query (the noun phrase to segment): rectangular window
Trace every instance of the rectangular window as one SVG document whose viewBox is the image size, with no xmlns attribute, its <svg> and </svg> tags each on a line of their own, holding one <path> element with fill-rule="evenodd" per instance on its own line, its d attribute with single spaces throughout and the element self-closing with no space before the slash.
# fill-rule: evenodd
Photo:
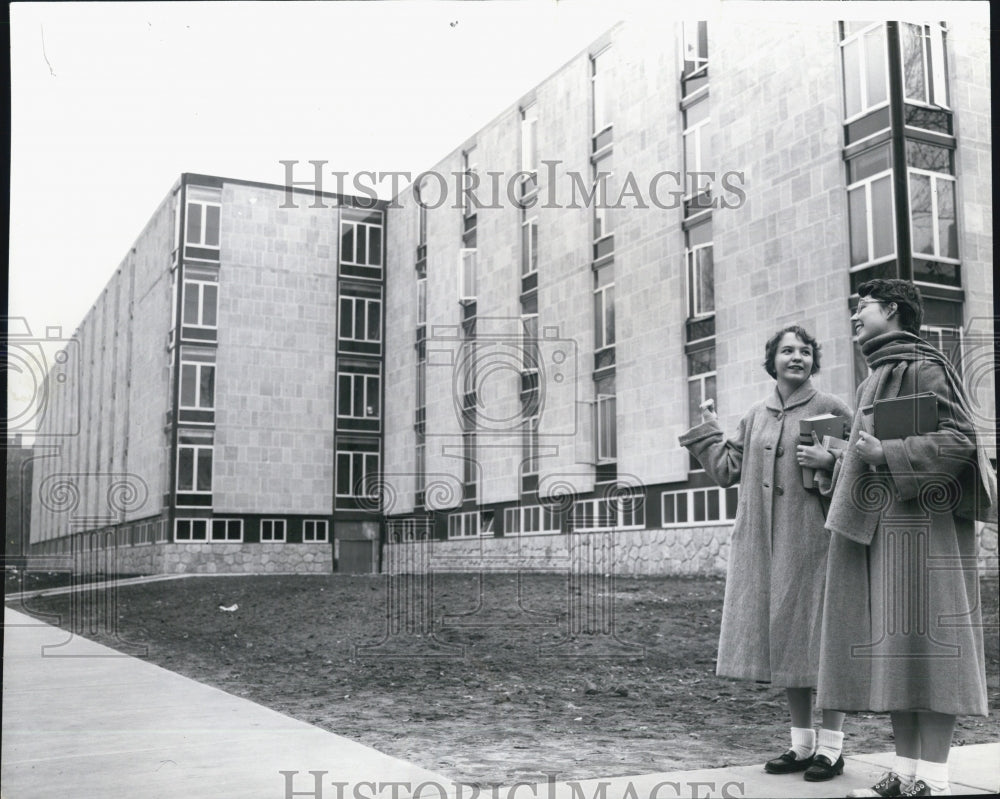
<svg viewBox="0 0 1000 799">
<path fill-rule="evenodd" d="M 707 398 L 716 399 L 716 364 L 714 347 L 709 347 L 688 353 L 688 417 L 689 423 L 693 426 L 701 422 L 700 406 Z"/>
<path fill-rule="evenodd" d="M 215 364 L 181 361 L 180 407 L 186 409 L 214 409 Z"/>
<path fill-rule="evenodd" d="M 904 95 L 907 101 L 944 108 L 948 108 L 948 99 L 944 42 L 945 30 L 938 24 L 925 25 L 902 22 L 900 26 L 901 52 Z"/>
<path fill-rule="evenodd" d="M 549 507 L 538 505 L 529 505 L 506 508 L 504 512 L 504 535 L 545 534 L 555 534 L 561 532 L 561 527 L 558 513 Z"/>
<path fill-rule="evenodd" d="M 597 242 L 613 234 L 613 223 L 610 205 L 615 201 L 609 196 L 611 179 L 613 175 L 611 156 L 605 156 L 594 164 L 592 185 L 594 208 L 594 241 Z"/>
<path fill-rule="evenodd" d="M 599 351 L 615 344 L 615 318 L 614 283 L 597 286 L 594 293 L 595 345 L 595 350 Z"/>
<path fill-rule="evenodd" d="M 427 281 L 425 277 L 417 281 L 417 321 L 418 325 L 425 325 L 427 320 Z"/>
<path fill-rule="evenodd" d="M 707 316 L 714 313 L 714 287 L 713 246 L 709 243 L 686 250 L 688 285 L 689 316 L 693 318 Z"/>
<path fill-rule="evenodd" d="M 186 244 L 198 247 L 211 248 L 218 248 L 220 243 L 220 225 L 221 205 L 217 202 L 195 201 L 189 199 L 187 205 L 186 228 L 185 238 Z"/>
<path fill-rule="evenodd" d="M 427 180 L 423 180 L 417 187 L 415 191 L 415 198 L 417 202 L 418 214 L 418 244 L 425 245 L 427 241 L 427 201 L 424 195 L 427 184 Z"/>
<path fill-rule="evenodd" d="M 845 105 L 845 120 L 850 121 L 888 103 L 888 80 L 886 34 L 886 23 L 878 23 L 859 32 L 845 36 L 841 42 Z"/>
<path fill-rule="evenodd" d="M 477 294 L 477 250 L 473 248 L 460 248 L 459 253 L 458 271 L 459 289 L 459 301 L 475 301 Z"/>
<path fill-rule="evenodd" d="M 522 423 L 522 475 L 537 475 L 539 471 L 539 435 L 538 430 L 539 416 L 533 416 Z"/>
<path fill-rule="evenodd" d="M 598 394 L 596 400 L 596 455 L 598 463 L 614 462 L 617 458 L 616 400 L 616 395 Z"/>
<path fill-rule="evenodd" d="M 715 487 L 696 489 L 684 489 L 676 491 L 665 491 L 661 493 L 661 527 L 676 527 L 724 523 L 735 519 L 738 499 L 738 487 L 734 486 L 726 489 Z"/>
<path fill-rule="evenodd" d="M 213 519 L 211 527 L 211 541 L 236 542 L 240 542 L 243 538 L 243 521 L 239 519 Z"/>
<path fill-rule="evenodd" d="M 958 244 L 956 210 L 955 180 L 952 176 L 909 168 L 908 173 L 909 185 L 912 247 L 914 255 L 931 259 L 958 262 Z"/>
<path fill-rule="evenodd" d="M 448 539 L 457 538 L 478 537 L 482 532 L 482 524 L 479 511 L 460 513 L 451 514 L 448 518 Z"/>
<path fill-rule="evenodd" d="M 379 475 L 379 456 L 378 452 L 338 450 L 337 457 L 336 495 L 340 497 L 371 498 L 376 492 Z"/>
<path fill-rule="evenodd" d="M 175 520 L 175 535 L 174 540 L 178 542 L 185 542 L 208 541 L 209 520 L 203 519 L 183 519 L 179 518 Z"/>
<path fill-rule="evenodd" d="M 608 67 L 610 60 L 610 47 L 591 58 L 592 68 L 593 131 L 595 135 L 612 126 L 612 93 L 608 78 Z"/>
<path fill-rule="evenodd" d="M 694 174 L 709 171 L 712 167 L 712 159 L 708 124 L 710 120 L 709 113 L 709 102 L 705 97 L 683 111 L 685 128 L 683 133 L 684 159 L 687 199 L 711 191 L 711 177 L 707 175 Z"/>
<path fill-rule="evenodd" d="M 536 273 L 538 265 L 538 220 L 536 216 L 522 222 L 521 277 Z"/>
<path fill-rule="evenodd" d="M 534 175 L 537 171 L 537 108 L 532 105 L 522 110 L 521 129 L 521 171 Z"/>
<path fill-rule="evenodd" d="M 328 522 L 325 520 L 305 520 L 303 523 L 303 542 L 308 543 L 324 543 L 328 541 Z"/>
<path fill-rule="evenodd" d="M 358 266 L 382 267 L 382 223 L 366 222 L 344 219 L 341 222 L 341 250 L 340 259 L 341 263 Z"/>
<path fill-rule="evenodd" d="M 574 503 L 571 515 L 572 530 L 576 531 L 620 529 L 624 528 L 641 529 L 645 527 L 644 503 L 642 496 L 626 496 L 622 497 L 580 500 Z"/>
<path fill-rule="evenodd" d="M 340 302 L 339 338 L 343 341 L 378 343 L 381 341 L 381 300 L 361 297 L 341 295 Z"/>
<path fill-rule="evenodd" d="M 378 419 L 380 415 L 380 376 L 376 374 L 351 373 L 341 372 L 338 376 L 338 417 L 354 419 Z"/>
<path fill-rule="evenodd" d="M 178 447 L 177 492 L 194 493 L 212 493 L 212 471 L 213 449 L 212 445 L 200 445 L 182 444 Z"/>
<path fill-rule="evenodd" d="M 852 268 L 857 268 L 894 257 L 896 232 L 891 172 L 885 172 L 848 186 L 848 201 L 851 261 Z"/>
<path fill-rule="evenodd" d="M 706 69 L 708 62 L 707 21 L 687 21 L 682 23 L 682 54 L 683 60 L 682 73 L 684 77 L 690 77 Z"/>
<path fill-rule="evenodd" d="M 286 541 L 286 520 L 282 519 L 265 519 L 261 521 L 260 536 L 261 542 L 282 542 Z"/>
<path fill-rule="evenodd" d="M 214 282 L 209 282 L 185 279 L 183 283 L 183 304 L 182 323 L 187 326 L 216 329 L 217 324 L 218 296 L 218 284 Z"/>
<path fill-rule="evenodd" d="M 474 215 L 479 205 L 477 191 L 479 181 L 478 168 L 475 162 L 475 146 L 462 153 L 462 185 L 459 198 L 459 204 L 464 216 Z"/>
</svg>

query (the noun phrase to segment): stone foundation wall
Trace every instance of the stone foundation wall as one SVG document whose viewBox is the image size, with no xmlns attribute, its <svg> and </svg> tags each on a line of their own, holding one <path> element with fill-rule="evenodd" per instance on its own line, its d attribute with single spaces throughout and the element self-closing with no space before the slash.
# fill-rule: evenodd
<svg viewBox="0 0 1000 799">
<path fill-rule="evenodd" d="M 387 573 L 424 573 L 428 571 L 590 571 L 632 576 L 643 575 L 725 575 L 727 567 L 732 526 L 708 526 L 678 529 L 630 530 L 449 540 L 436 540 L 390 544 L 384 547 L 383 571 Z M 979 536 L 979 566 L 982 575 L 996 575 L 998 568 L 998 537 L 996 527 L 982 526 Z"/>
<path fill-rule="evenodd" d="M 566 571 L 612 573 L 620 575 L 725 575 L 732 526 L 708 526 L 681 529 L 626 530 L 441 541 L 435 540 L 392 544 L 384 547 L 383 570 L 388 573 L 422 573 L 428 571 Z"/>
<path fill-rule="evenodd" d="M 49 569 L 57 561 L 62 565 L 58 568 L 84 574 L 96 573 L 129 575 L 144 574 L 257 574 L 280 573 L 326 574 L 333 572 L 332 549 L 330 543 L 300 544 L 264 543 L 160 543 L 155 544 L 90 551 L 74 557 L 68 555 L 35 557 L 29 557 L 28 569 Z"/>
</svg>

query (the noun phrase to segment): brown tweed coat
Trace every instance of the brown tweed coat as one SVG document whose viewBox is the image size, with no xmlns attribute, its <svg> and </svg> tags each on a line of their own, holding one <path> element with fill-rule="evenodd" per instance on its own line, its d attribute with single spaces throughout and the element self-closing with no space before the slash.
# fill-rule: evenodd
<svg viewBox="0 0 1000 799">
<path fill-rule="evenodd" d="M 975 431 L 969 419 L 960 411 L 941 367 L 930 360 L 897 367 L 898 397 L 931 390 L 938 396 L 938 433 L 882 442 L 889 463 L 878 470 L 887 478 L 886 489 L 859 493 L 851 500 L 880 506 L 881 517 L 869 545 L 832 533 L 827 576 L 817 702 L 821 707 L 847 711 L 929 710 L 952 715 L 984 715 L 988 714 L 974 521 L 961 515 L 963 503 L 957 488 L 967 497 L 980 488 L 975 467 Z M 852 490 L 840 477 L 839 462 L 833 476 L 833 491 Z"/>
<path fill-rule="evenodd" d="M 722 676 L 768 682 L 785 687 L 815 686 L 817 681 L 820 627 L 829 535 L 825 530 L 819 495 L 802 487 L 801 470 L 795 459 L 800 419 L 825 413 L 851 416 L 848 406 L 837 397 L 817 391 L 808 380 L 783 404 L 777 391 L 751 408 L 740 423 L 735 435 L 726 441 L 717 421 L 707 422 L 694 427 L 680 438 L 717 484 L 724 487 L 740 482 L 739 502 L 731 542 L 716 673 Z"/>
</svg>

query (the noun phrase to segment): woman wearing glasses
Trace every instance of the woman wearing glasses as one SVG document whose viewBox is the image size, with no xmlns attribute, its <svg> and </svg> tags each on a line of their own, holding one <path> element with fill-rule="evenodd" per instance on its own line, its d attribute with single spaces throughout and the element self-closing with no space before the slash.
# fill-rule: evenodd
<svg viewBox="0 0 1000 799">
<path fill-rule="evenodd" d="M 985 518 L 996 497 L 996 477 L 973 428 L 971 409 L 959 376 L 944 355 L 918 338 L 923 310 L 920 293 L 911 282 L 895 280 L 873 280 L 859 287 L 860 302 L 850 321 L 871 371 L 858 389 L 856 413 L 847 449 L 833 471 L 830 507 L 826 524 L 831 536 L 821 638 L 818 701 L 823 707 L 891 713 L 896 755 L 894 768 L 870 788 L 853 792 L 851 796 L 924 796 L 948 793 L 947 762 L 956 715 L 986 715 L 987 703 L 974 518 Z M 882 441 L 875 437 L 870 409 L 877 400 L 914 395 L 931 391 L 937 400 L 937 431 Z"/>
</svg>

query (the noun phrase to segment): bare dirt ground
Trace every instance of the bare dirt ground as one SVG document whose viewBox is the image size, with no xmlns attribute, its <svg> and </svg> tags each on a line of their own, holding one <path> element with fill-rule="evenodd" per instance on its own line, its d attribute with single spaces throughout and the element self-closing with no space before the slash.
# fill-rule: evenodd
<svg viewBox="0 0 1000 799">
<path fill-rule="evenodd" d="M 717 678 L 714 669 L 724 584 L 721 579 L 643 578 L 587 581 L 571 586 L 565 575 L 435 574 L 432 579 L 348 575 L 195 578 L 119 588 L 113 599 L 119 628 L 88 635 L 113 647 L 145 643 L 151 662 L 465 782 L 500 783 L 622 775 L 761 762 L 787 748 L 789 725 L 783 692 L 770 686 Z M 955 745 L 1000 740 L 997 581 L 982 581 L 991 717 L 959 719 Z M 853 713 L 846 723 L 846 754 L 891 750 L 892 744 L 887 716 Z M 14 605 L 66 627 L 74 622 L 69 596 L 34 598 Z"/>
</svg>

